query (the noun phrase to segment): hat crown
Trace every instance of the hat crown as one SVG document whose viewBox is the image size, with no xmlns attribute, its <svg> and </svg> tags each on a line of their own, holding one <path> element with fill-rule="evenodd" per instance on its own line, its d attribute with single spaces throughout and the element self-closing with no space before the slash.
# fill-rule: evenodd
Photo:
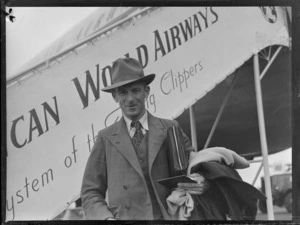
<svg viewBox="0 0 300 225">
<path fill-rule="evenodd" d="M 111 79 L 112 77 L 111 83 L 112 85 L 120 82 L 138 79 L 144 77 L 144 75 L 143 68 L 141 64 L 138 60 L 131 58 L 120 58 L 113 62 L 112 71 Z"/>
<path fill-rule="evenodd" d="M 146 76 L 144 74 L 143 67 L 141 63 L 137 60 L 133 58 L 120 58 L 113 62 L 113 63 L 111 71 L 111 85 L 103 88 L 102 91 L 111 92 L 115 89 L 121 86 L 127 85 L 134 82 L 143 82 L 147 85 L 148 85 L 154 80 L 155 76 L 155 74 L 150 74 Z"/>
</svg>

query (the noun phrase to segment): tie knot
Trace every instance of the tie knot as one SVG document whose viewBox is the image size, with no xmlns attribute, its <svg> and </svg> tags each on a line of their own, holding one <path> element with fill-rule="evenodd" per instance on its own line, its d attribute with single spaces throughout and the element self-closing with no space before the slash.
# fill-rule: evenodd
<svg viewBox="0 0 300 225">
<path fill-rule="evenodd" d="M 137 129 L 135 130 L 141 129 L 142 126 L 140 122 L 138 121 L 133 121 L 132 120 L 131 127 L 135 127 Z"/>
</svg>

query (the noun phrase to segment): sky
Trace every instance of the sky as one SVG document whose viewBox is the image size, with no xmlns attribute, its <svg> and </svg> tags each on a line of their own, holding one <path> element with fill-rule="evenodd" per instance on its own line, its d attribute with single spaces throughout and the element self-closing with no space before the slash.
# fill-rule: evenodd
<svg viewBox="0 0 300 225">
<path fill-rule="evenodd" d="M 13 22 L 6 20 L 6 74 L 7 78 L 13 76 L 18 70 L 23 65 L 42 50 L 87 16 L 97 9 L 96 7 L 12 7 L 13 10 L 12 15 L 16 17 L 15 21 Z M 9 8 L 6 8 L 7 13 Z"/>
</svg>

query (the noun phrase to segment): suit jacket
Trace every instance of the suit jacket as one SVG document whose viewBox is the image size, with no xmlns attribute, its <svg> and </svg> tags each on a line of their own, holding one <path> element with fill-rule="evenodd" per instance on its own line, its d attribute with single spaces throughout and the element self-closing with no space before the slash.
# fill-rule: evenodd
<svg viewBox="0 0 300 225">
<path fill-rule="evenodd" d="M 104 129 L 99 132 L 95 144 L 88 160 L 84 174 L 81 191 L 82 205 L 87 219 L 98 219 L 102 220 L 111 217 L 124 220 L 149 220 L 153 219 L 151 201 L 144 176 L 125 123 L 123 118 L 109 127 Z M 169 177 L 169 168 L 166 139 L 167 132 L 167 128 L 173 126 L 179 126 L 177 121 L 158 118 L 148 113 L 148 123 L 149 127 L 148 140 L 148 162 L 150 178 L 152 184 L 162 212 L 165 219 L 170 219 L 167 210 L 166 199 L 171 191 L 156 181 L 168 177 Z M 184 141 L 187 152 L 193 151 L 189 138 L 184 134 Z"/>
</svg>

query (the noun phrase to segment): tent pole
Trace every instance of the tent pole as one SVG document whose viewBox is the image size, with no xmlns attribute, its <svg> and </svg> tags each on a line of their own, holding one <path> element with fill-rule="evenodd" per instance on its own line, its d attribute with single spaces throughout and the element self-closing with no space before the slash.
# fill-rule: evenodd
<svg viewBox="0 0 300 225">
<path fill-rule="evenodd" d="M 259 127 L 260 139 L 262 155 L 263 155 L 264 174 L 265 186 L 265 191 L 267 198 L 267 202 L 268 220 L 274 220 L 274 214 L 272 200 L 271 184 L 269 171 L 268 154 L 268 150 L 266 136 L 265 124 L 263 106 L 261 87 L 260 78 L 259 65 L 258 54 L 255 54 L 253 58 L 254 62 L 254 74 L 255 88 L 256 98 L 257 108 Z"/>
<path fill-rule="evenodd" d="M 231 92 L 233 88 L 237 77 L 238 71 L 237 71 L 232 81 L 232 83 L 229 90 L 226 95 L 223 101 L 217 116 L 215 121 L 211 130 L 204 146 L 204 149 L 208 147 L 210 143 L 212 137 L 214 133 L 219 122 L 224 110 L 230 96 Z"/>
<path fill-rule="evenodd" d="M 256 174 L 254 179 L 253 180 L 252 185 L 254 186 L 261 171 L 263 166 L 263 163 L 261 163 Z"/>
<path fill-rule="evenodd" d="M 280 46 L 273 55 L 272 57 L 265 68 L 264 69 L 260 76 L 260 79 L 262 79 L 273 62 L 276 57 L 279 53 L 282 48 L 282 46 Z"/>
<path fill-rule="evenodd" d="M 193 105 L 189 108 L 190 118 L 191 134 L 192 145 L 195 150 L 198 151 L 197 139 L 196 122 L 194 110 L 194 106 Z"/>
</svg>

